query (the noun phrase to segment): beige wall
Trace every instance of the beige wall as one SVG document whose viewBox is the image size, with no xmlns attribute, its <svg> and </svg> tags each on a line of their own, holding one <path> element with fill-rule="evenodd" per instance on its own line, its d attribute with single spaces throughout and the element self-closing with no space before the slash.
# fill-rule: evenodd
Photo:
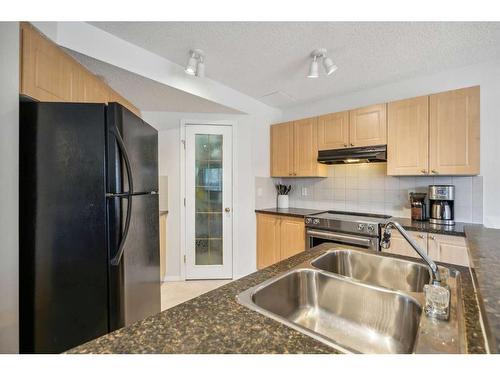
<svg viewBox="0 0 500 375">
<path fill-rule="evenodd" d="M 18 353 L 18 183 L 19 97 L 19 26 L 17 22 L 0 22 L 0 146 L 0 353 Z"/>
</svg>

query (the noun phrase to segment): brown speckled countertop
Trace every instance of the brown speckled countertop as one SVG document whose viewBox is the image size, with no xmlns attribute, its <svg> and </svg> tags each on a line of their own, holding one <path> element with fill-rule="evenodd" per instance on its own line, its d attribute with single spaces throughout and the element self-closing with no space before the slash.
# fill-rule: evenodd
<svg viewBox="0 0 500 375">
<path fill-rule="evenodd" d="M 298 217 L 304 217 L 310 215 L 319 214 L 317 213 L 325 212 L 325 210 L 306 209 L 302 208 L 295 208 L 291 207 L 286 209 L 275 208 L 257 209 L 254 211 L 257 213 L 264 213 L 278 215 Z"/>
<path fill-rule="evenodd" d="M 393 217 L 390 219 L 399 222 L 405 229 L 412 231 L 417 231 L 431 233 L 448 235 L 461 236 L 465 236 L 465 228 L 468 223 L 456 222 L 455 225 L 451 226 L 438 225 L 430 223 L 427 221 L 415 221 L 408 218 Z"/>
<path fill-rule="evenodd" d="M 177 306 L 70 350 L 69 353 L 337 353 L 333 348 L 243 306 L 236 301 L 237 294 L 272 277 L 284 272 L 335 247 L 346 247 L 329 244 L 323 244 L 310 251 L 304 252 L 264 269 L 237 280 Z M 468 353 L 485 353 L 484 341 L 480 325 L 478 308 L 470 275 L 466 268 L 456 266 L 462 273 L 462 288 L 466 326 L 467 346 Z"/>
<path fill-rule="evenodd" d="M 482 225 L 466 225 L 465 230 L 472 270 L 478 289 L 478 297 L 482 304 L 483 315 L 485 315 L 486 323 L 486 331 L 491 352 L 500 353 L 500 230 L 486 228 Z"/>
</svg>

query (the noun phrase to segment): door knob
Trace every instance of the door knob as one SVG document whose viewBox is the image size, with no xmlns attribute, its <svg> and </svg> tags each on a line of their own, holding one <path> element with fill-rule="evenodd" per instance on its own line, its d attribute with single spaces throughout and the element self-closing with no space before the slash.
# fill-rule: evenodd
<svg viewBox="0 0 500 375">
<path fill-rule="evenodd" d="M 229 213 L 231 211 L 229 207 L 226 207 L 225 210 L 226 213 Z"/>
</svg>

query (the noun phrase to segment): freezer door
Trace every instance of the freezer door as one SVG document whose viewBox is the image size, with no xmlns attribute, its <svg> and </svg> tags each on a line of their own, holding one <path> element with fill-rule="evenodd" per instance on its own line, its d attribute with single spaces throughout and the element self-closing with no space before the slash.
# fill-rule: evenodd
<svg viewBox="0 0 500 375">
<path fill-rule="evenodd" d="M 108 257 L 106 243 L 105 154 L 105 107 L 99 104 L 51 103 L 33 103 L 21 102 L 20 109 L 20 214 L 19 220 L 20 258 L 19 270 L 20 274 L 20 352 L 25 353 L 58 353 L 108 333 Z"/>
<path fill-rule="evenodd" d="M 117 103 L 109 103 L 107 107 L 107 132 L 108 136 L 107 143 L 107 193 L 115 193 L 132 192 L 129 186 L 129 181 L 133 181 L 133 192 L 145 192 L 158 191 L 158 135 L 155 129 L 124 107 Z M 128 179 L 125 161 L 128 156 L 132 176 Z"/>
<path fill-rule="evenodd" d="M 123 240 L 123 234 L 127 215 L 129 212 L 130 222 L 129 229 L 123 247 L 123 254 L 116 266 L 110 263 L 110 329 L 114 330 L 159 312 L 161 307 L 160 284 L 159 247 L 159 232 L 158 195 L 136 195 L 127 197 L 114 197 L 108 199 L 108 209 L 111 229 L 115 227 L 120 228 L 122 232 L 116 236 L 111 238 L 110 248 L 117 249 L 119 242 Z"/>
</svg>

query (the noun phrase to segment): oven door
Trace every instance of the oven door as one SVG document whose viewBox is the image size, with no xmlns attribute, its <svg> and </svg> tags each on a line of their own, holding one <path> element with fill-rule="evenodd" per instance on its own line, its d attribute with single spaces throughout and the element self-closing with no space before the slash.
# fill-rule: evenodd
<svg viewBox="0 0 500 375">
<path fill-rule="evenodd" d="M 379 244 L 378 237 L 361 236 L 353 234 L 337 232 L 316 229 L 306 228 L 306 245 L 308 250 L 323 243 L 330 243 L 341 244 L 358 247 L 375 251 L 379 251 Z"/>
</svg>

